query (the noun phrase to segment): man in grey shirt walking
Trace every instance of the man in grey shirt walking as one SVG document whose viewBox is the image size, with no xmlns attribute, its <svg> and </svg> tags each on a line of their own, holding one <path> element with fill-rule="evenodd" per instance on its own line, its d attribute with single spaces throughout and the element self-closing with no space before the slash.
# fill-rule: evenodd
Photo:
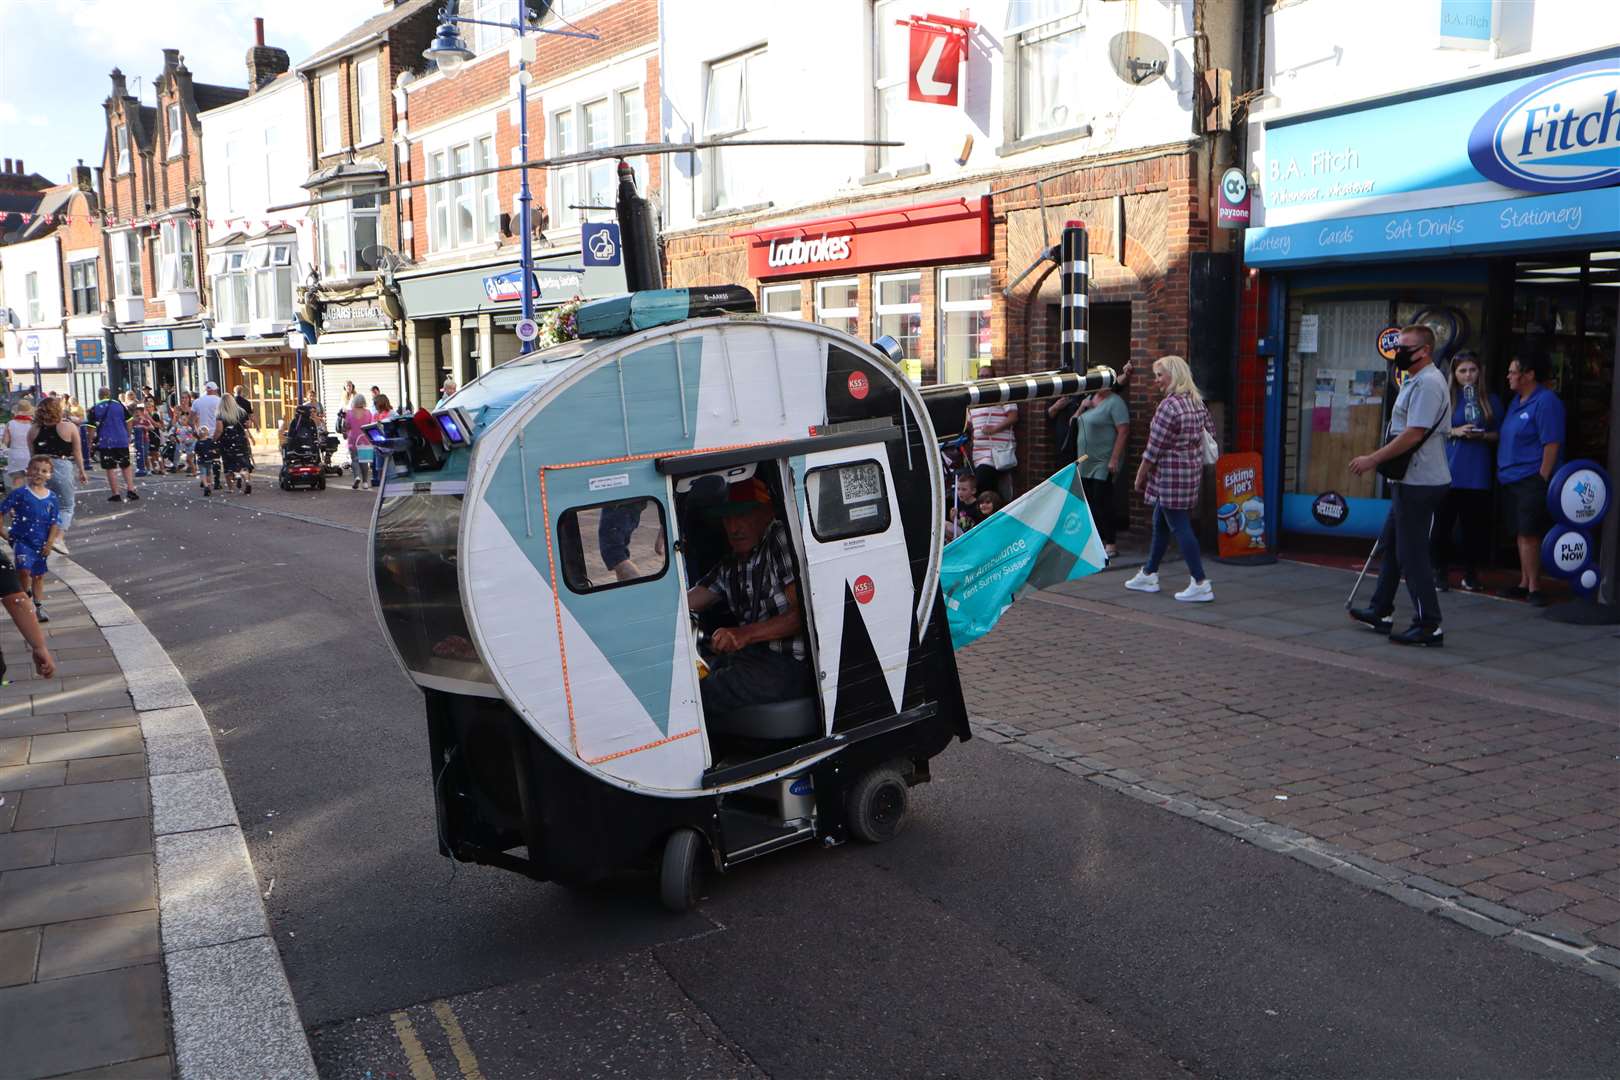
<svg viewBox="0 0 1620 1080">
<path fill-rule="evenodd" d="M 1349 468 L 1357 476 L 1412 451 L 1404 477 L 1391 481 L 1391 506 L 1378 544 L 1384 557 L 1370 606 L 1350 611 L 1351 617 L 1378 632 L 1388 634 L 1393 644 L 1439 647 L 1443 644 L 1440 610 L 1429 552 L 1432 522 L 1449 489 L 1451 478 L 1444 447 L 1451 409 L 1446 379 L 1433 364 L 1434 334 L 1428 326 L 1415 325 L 1402 328 L 1394 364 L 1407 373 L 1391 415 L 1388 441 L 1375 452 L 1352 459 Z M 1413 621 L 1407 631 L 1393 632 L 1395 597 L 1403 573 L 1414 608 Z"/>
</svg>

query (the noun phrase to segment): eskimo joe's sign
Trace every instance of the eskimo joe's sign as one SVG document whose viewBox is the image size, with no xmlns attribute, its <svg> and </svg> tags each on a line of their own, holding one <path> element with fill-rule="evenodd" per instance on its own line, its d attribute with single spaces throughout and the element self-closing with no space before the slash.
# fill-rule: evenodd
<svg viewBox="0 0 1620 1080">
<path fill-rule="evenodd" d="M 981 198 L 960 198 L 941 202 L 870 211 L 841 217 L 778 225 L 732 234 L 749 241 L 749 270 L 752 277 L 767 279 L 971 260 L 988 257 L 991 251 L 988 200 Z"/>
</svg>

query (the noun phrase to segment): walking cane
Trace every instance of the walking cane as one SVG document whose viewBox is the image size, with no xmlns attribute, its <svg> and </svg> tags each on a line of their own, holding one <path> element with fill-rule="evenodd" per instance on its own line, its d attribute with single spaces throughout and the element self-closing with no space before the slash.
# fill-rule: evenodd
<svg viewBox="0 0 1620 1080">
<path fill-rule="evenodd" d="M 1371 561 L 1377 553 L 1381 537 L 1376 539 L 1364 565 L 1354 584 L 1345 604 L 1346 610 L 1350 610 L 1353 605 L 1355 596 L 1370 566 Z"/>
</svg>

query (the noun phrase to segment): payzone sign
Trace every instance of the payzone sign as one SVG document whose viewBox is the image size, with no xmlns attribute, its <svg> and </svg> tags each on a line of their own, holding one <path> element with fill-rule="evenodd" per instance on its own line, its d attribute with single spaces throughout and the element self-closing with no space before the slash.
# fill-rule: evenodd
<svg viewBox="0 0 1620 1080">
<path fill-rule="evenodd" d="M 1611 57 L 1564 69 L 1519 86 L 1484 113 L 1469 135 L 1468 159 L 1481 175 L 1511 188 L 1537 192 L 1563 192 L 1603 186 L 1620 180 L 1620 57 Z"/>
</svg>

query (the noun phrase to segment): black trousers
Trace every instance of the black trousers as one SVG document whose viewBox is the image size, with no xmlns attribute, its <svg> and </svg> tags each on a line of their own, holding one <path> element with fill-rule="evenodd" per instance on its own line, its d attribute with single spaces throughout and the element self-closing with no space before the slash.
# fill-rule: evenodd
<svg viewBox="0 0 1620 1080">
<path fill-rule="evenodd" d="M 809 696 L 813 693 L 814 682 L 808 661 L 793 658 L 791 654 L 773 651 L 766 644 L 749 646 L 723 659 L 700 684 L 703 706 L 706 713 L 731 711 L 748 705 L 772 703 Z"/>
<path fill-rule="evenodd" d="M 1450 489 L 1448 485 L 1411 485 L 1394 482 L 1391 506 L 1379 543 L 1383 559 L 1372 601 L 1373 610 L 1382 613 L 1393 612 L 1396 593 L 1403 575 L 1414 607 L 1414 622 L 1425 627 L 1439 627 L 1441 615 L 1430 558 L 1430 535 L 1435 515 Z"/>
<path fill-rule="evenodd" d="M 1098 478 L 1082 476 L 1081 481 L 1098 533 L 1106 545 L 1113 545 L 1116 540 L 1116 527 L 1114 510 L 1114 482 L 1112 477 Z"/>
<path fill-rule="evenodd" d="M 1449 567 L 1460 563 L 1467 578 L 1476 579 L 1479 567 L 1488 560 L 1491 531 L 1491 493 L 1489 489 L 1450 488 L 1436 515 L 1432 538 L 1431 554 L 1437 575 L 1443 576 Z M 1453 537 L 1456 531 L 1460 543 Z"/>
</svg>

